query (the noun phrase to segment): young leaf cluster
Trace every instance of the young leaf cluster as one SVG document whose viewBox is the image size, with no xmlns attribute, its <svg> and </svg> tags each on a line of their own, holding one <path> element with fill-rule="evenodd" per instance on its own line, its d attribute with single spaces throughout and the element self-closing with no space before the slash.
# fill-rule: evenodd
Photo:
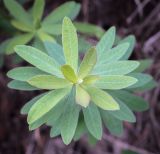
<svg viewBox="0 0 160 154">
<path fill-rule="evenodd" d="M 135 122 L 136 119 L 133 113 L 135 111 L 139 112 L 148 109 L 148 103 L 140 97 L 134 95 L 134 92 L 149 89 L 154 87 L 154 81 L 150 75 L 142 73 L 148 66 L 148 61 L 143 60 L 139 61 L 129 60 L 128 59 L 132 52 L 135 41 L 134 36 L 129 36 L 114 46 L 115 38 L 115 27 L 111 27 L 102 37 L 95 47 L 89 48 L 80 64 L 78 62 L 79 58 L 78 49 L 78 39 L 76 29 L 71 20 L 67 17 L 63 18 L 62 31 L 62 46 L 56 43 L 50 42 L 45 42 L 47 53 L 33 47 L 24 45 L 19 45 L 15 47 L 15 53 L 34 66 L 16 68 L 8 72 L 7 76 L 13 79 L 8 85 L 11 88 L 21 90 L 47 90 L 47 92 L 40 94 L 25 104 L 21 111 L 24 114 L 28 114 L 27 120 L 29 125 L 29 129 L 33 130 L 44 124 L 51 126 L 50 136 L 53 137 L 61 135 L 64 143 L 68 144 L 73 140 L 71 139 L 78 140 L 84 133 L 95 139 L 100 141 L 103 131 L 102 123 L 107 127 L 110 133 L 118 136 L 122 134 L 123 130 L 123 121 L 131 122 Z"/>
<path fill-rule="evenodd" d="M 13 49 L 15 45 L 30 44 L 35 47 L 44 51 L 45 49 L 43 45 L 44 40 L 45 41 L 49 41 L 54 42 L 58 41 L 58 36 L 62 34 L 61 33 L 62 25 L 61 24 L 64 17 L 67 16 L 73 20 L 76 18 L 79 13 L 80 9 L 80 4 L 73 1 L 70 1 L 65 3 L 53 10 L 53 11 L 43 18 L 43 14 L 45 5 L 45 1 L 43 0 L 35 0 L 33 6 L 27 11 L 15 0 L 4 0 L 4 4 L 6 8 L 12 16 L 13 18 L 11 21 L 12 26 L 16 28 L 17 29 L 17 33 L 11 38 L 10 38 L 2 43 L 1 46 L 3 46 L 3 50 L 8 54 L 12 54 L 14 51 Z M 75 24 L 79 32 L 89 35 L 93 35 L 98 37 L 102 36 L 104 32 L 101 28 L 94 25 L 77 22 L 75 22 Z M 84 41 L 82 37 L 82 41 Z"/>
</svg>

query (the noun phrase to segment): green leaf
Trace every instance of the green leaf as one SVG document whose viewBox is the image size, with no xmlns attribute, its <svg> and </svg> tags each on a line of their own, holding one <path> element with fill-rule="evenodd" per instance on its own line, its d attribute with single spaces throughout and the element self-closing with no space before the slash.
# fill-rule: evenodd
<svg viewBox="0 0 160 154">
<path fill-rule="evenodd" d="M 32 20 L 31 19 L 31 18 L 28 13 L 24 10 L 20 4 L 14 0 L 5 0 L 3 1 L 5 5 L 5 6 L 13 17 L 19 21 L 20 21 L 25 24 L 27 25 L 31 25 Z"/>
<path fill-rule="evenodd" d="M 127 60 L 130 56 L 134 48 L 136 40 L 135 39 L 134 35 L 130 35 L 124 38 L 124 39 L 119 42 L 119 44 L 128 42 L 130 45 L 127 51 L 123 57 L 122 56 L 121 60 Z"/>
<path fill-rule="evenodd" d="M 25 25 L 25 24 L 21 22 L 16 20 L 12 20 L 11 23 L 14 27 L 21 31 L 26 32 L 32 32 L 33 31 L 33 27 L 31 26 Z"/>
<path fill-rule="evenodd" d="M 125 61 L 119 61 L 111 63 L 110 63 L 99 65 L 93 69 L 92 74 L 97 75 L 103 75 L 101 76 L 108 75 L 124 75 L 129 73 L 136 69 L 139 65 L 139 62 L 135 61 L 130 61 L 132 60 L 128 61 L 127 60 Z"/>
<path fill-rule="evenodd" d="M 80 52 L 84 53 L 92 47 L 92 44 L 84 38 L 82 36 L 78 38 L 78 44 L 79 52 Z"/>
<path fill-rule="evenodd" d="M 87 107 L 90 101 L 90 97 L 88 93 L 79 85 L 77 85 L 76 88 L 76 103 L 84 107 Z"/>
<path fill-rule="evenodd" d="M 127 105 L 131 110 L 139 112 L 147 110 L 149 107 L 148 101 L 147 103 L 143 98 L 142 98 L 127 91 L 123 90 L 118 90 L 120 91 L 110 91 L 110 92 L 112 95 L 113 96 L 117 98 Z"/>
<path fill-rule="evenodd" d="M 103 121 L 105 125 L 108 129 L 111 134 L 118 136 L 118 137 L 122 135 L 123 131 L 123 122 L 120 120 L 116 118 L 109 113 L 107 112 L 109 111 L 106 111 L 102 110 L 101 112 L 103 120 Z"/>
<path fill-rule="evenodd" d="M 28 91 L 39 90 L 39 89 L 30 85 L 26 82 L 14 80 L 13 80 L 8 83 L 8 87 L 12 89 L 21 90 Z"/>
<path fill-rule="evenodd" d="M 103 60 L 104 53 L 112 47 L 114 43 L 115 37 L 115 27 L 112 27 L 107 31 L 105 33 L 98 43 L 96 47 L 97 50 L 98 62 L 101 62 L 102 58 Z"/>
<path fill-rule="evenodd" d="M 86 85 L 90 85 L 95 83 L 99 78 L 99 76 L 91 75 L 86 76 L 83 80 L 83 84 Z"/>
<path fill-rule="evenodd" d="M 44 52 L 45 53 L 47 53 L 46 48 L 45 50 L 44 44 L 40 39 L 39 37 L 35 37 L 33 41 L 32 46 Z"/>
<path fill-rule="evenodd" d="M 61 65 L 61 70 L 65 78 L 73 83 L 77 83 L 78 80 L 76 75 L 73 69 L 68 65 L 63 65 L 62 67 Z"/>
<path fill-rule="evenodd" d="M 76 30 L 72 22 L 69 18 L 65 17 L 63 20 L 62 31 L 62 41 L 64 54 L 66 62 L 66 64 L 70 65 L 74 70 L 76 72 L 77 72 L 78 62 L 78 40 Z"/>
<path fill-rule="evenodd" d="M 34 2 L 32 14 L 33 14 L 33 19 L 35 23 L 40 22 L 41 19 L 43 14 L 45 3 L 45 1 L 43 0 L 35 0 Z"/>
<path fill-rule="evenodd" d="M 102 123 L 100 114 L 98 109 L 94 103 L 92 101 L 87 108 L 83 108 L 84 120 L 87 127 L 90 133 L 97 139 L 101 139 L 102 135 Z"/>
<path fill-rule="evenodd" d="M 103 54 L 103 59 L 98 63 L 100 64 L 104 64 L 117 61 L 125 54 L 129 46 L 129 43 L 122 43 L 124 44 L 119 44 L 119 45 L 111 49 L 110 49 Z"/>
<path fill-rule="evenodd" d="M 71 84 L 71 83 L 65 79 L 59 78 L 55 76 L 51 75 L 37 75 L 35 76 L 34 76 L 27 81 L 29 84 L 35 87 L 42 89 L 57 89 L 64 88 L 72 85 Z"/>
<path fill-rule="evenodd" d="M 118 110 L 119 108 L 119 106 L 117 102 L 113 99 L 111 95 L 110 95 L 106 92 L 95 87 L 86 87 L 86 89 L 88 92 L 91 98 L 91 99 L 96 105 L 105 110 Z"/>
<path fill-rule="evenodd" d="M 22 108 L 20 112 L 22 113 L 20 114 L 28 114 L 29 111 L 33 105 L 34 104 L 41 98 L 49 92 L 45 93 L 44 93 L 37 96 L 32 99 L 25 104 Z"/>
<path fill-rule="evenodd" d="M 76 26 L 77 31 L 83 34 L 85 34 L 91 36 L 95 36 L 100 39 L 103 35 L 104 34 L 104 30 L 100 27 L 92 24 L 87 23 L 75 22 L 74 21 L 75 28 Z"/>
<path fill-rule="evenodd" d="M 45 75 L 46 73 L 34 67 L 18 67 L 16 68 L 15 68 L 9 71 L 7 74 L 8 77 L 16 80 L 22 81 L 26 81 L 34 76 L 39 75 Z"/>
<path fill-rule="evenodd" d="M 138 81 L 137 79 L 129 76 L 117 75 L 106 75 L 108 76 L 101 77 L 96 81 L 94 85 L 97 87 L 101 89 L 122 89 L 130 86 L 134 84 Z"/>
<path fill-rule="evenodd" d="M 96 53 L 96 49 L 93 47 L 89 49 L 85 55 L 85 56 L 82 61 L 80 65 L 80 67 L 78 72 L 78 76 L 81 80 L 82 79 L 88 75 L 92 70 L 94 66 L 96 63 L 97 57 Z"/>
<path fill-rule="evenodd" d="M 61 125 L 61 135 L 64 143 L 68 145 L 71 141 L 74 136 L 77 126 L 78 122 L 79 114 L 80 109 L 75 102 L 75 89 L 73 89 L 66 102 L 65 102 L 67 105 L 65 110 L 63 111 L 65 111 L 62 116 Z"/>
<path fill-rule="evenodd" d="M 24 45 L 20 45 L 15 47 L 15 50 L 17 54 L 28 62 L 35 66 L 36 67 L 43 71 L 57 76 L 61 76 L 61 73 L 58 65 L 56 61 L 52 58 L 47 55 L 41 51 L 33 47 Z"/>
<path fill-rule="evenodd" d="M 46 123 L 48 126 L 48 122 L 52 120 L 52 125 L 50 126 L 53 126 L 57 120 L 59 120 L 63 112 L 62 113 L 65 104 L 65 100 L 64 102 L 65 99 L 62 99 L 59 103 L 54 106 L 54 108 L 53 108 L 48 112 L 45 114 L 40 118 L 29 125 L 29 129 L 32 130 L 33 130 L 39 127 L 43 124 Z"/>
<path fill-rule="evenodd" d="M 130 122 L 136 122 L 136 119 L 132 111 L 122 102 L 118 99 L 115 100 L 118 102 L 120 109 L 115 111 L 108 111 L 111 115 L 120 120 L 122 120 Z"/>
<path fill-rule="evenodd" d="M 46 25 L 42 25 L 41 30 L 51 35 L 61 35 L 62 33 L 62 24 L 44 24 Z"/>
<path fill-rule="evenodd" d="M 69 91 L 69 89 L 67 88 L 63 89 L 60 89 L 51 91 L 46 95 L 44 96 L 35 103 L 31 108 L 28 114 L 28 116 L 27 120 L 29 124 L 33 123 L 34 122 L 40 118 L 48 112 L 53 108 L 55 107 L 55 105 L 61 101 Z"/>
<path fill-rule="evenodd" d="M 135 72 L 142 72 L 149 68 L 153 62 L 151 59 L 146 59 L 144 60 L 140 60 L 138 61 L 140 64 L 138 68 L 133 71 Z"/>
<path fill-rule="evenodd" d="M 128 74 L 132 77 L 136 78 L 138 80 L 139 81 L 134 84 L 126 88 L 129 89 L 135 89 L 140 87 L 146 84 L 152 80 L 153 80 L 152 76 L 148 75 L 149 74 L 137 73 L 132 73 Z"/>
<path fill-rule="evenodd" d="M 62 120 L 60 118 L 58 119 L 54 122 L 54 124 L 51 129 L 50 132 L 50 137 L 55 137 L 59 135 L 60 135 L 61 131 L 60 133 L 60 122 L 58 121 Z"/>
<path fill-rule="evenodd" d="M 33 37 L 33 34 L 22 34 L 17 36 L 16 36 L 11 39 L 8 44 L 6 48 L 6 53 L 8 54 L 12 54 L 14 51 L 14 47 L 17 45 L 25 44 L 29 42 Z"/>
<path fill-rule="evenodd" d="M 67 16 L 72 19 L 74 19 L 78 14 L 80 10 L 80 4 L 77 3 L 73 1 L 69 1 L 71 2 L 67 2 L 57 8 L 53 11 L 47 16 L 44 18 L 46 19 L 44 19 L 42 24 L 46 24 L 44 25 L 56 23 L 61 23 L 64 17 Z"/>
<path fill-rule="evenodd" d="M 60 65 L 64 65 L 65 64 L 64 53 L 63 55 L 63 50 L 62 46 L 57 43 L 53 42 L 46 42 L 48 41 L 44 42 L 45 47 L 49 55 L 50 56 L 54 58 L 55 60 L 56 58 L 56 60 Z"/>
<path fill-rule="evenodd" d="M 38 36 L 40 39 L 40 40 L 44 42 L 45 41 L 55 42 L 55 39 L 50 35 L 42 31 L 38 31 Z"/>
</svg>

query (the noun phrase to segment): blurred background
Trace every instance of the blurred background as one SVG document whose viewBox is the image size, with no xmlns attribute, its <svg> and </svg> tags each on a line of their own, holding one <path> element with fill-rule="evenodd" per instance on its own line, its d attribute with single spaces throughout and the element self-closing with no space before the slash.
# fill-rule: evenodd
<svg viewBox="0 0 160 154">
<path fill-rule="evenodd" d="M 150 154 L 160 154 L 160 86 L 158 86 L 152 90 L 140 94 L 150 103 L 150 109 L 142 113 L 136 113 L 137 122 L 133 124 L 125 123 L 125 131 L 122 137 L 117 138 L 109 134 L 106 129 L 102 140 L 95 145 L 90 145 L 88 144 L 85 136 L 76 142 L 72 142 L 69 146 L 65 146 L 62 142 L 60 138 L 50 139 L 49 136 L 49 127 L 43 126 L 35 131 L 29 132 L 26 120 L 26 116 L 21 115 L 20 112 L 21 107 L 36 94 L 32 92 L 25 92 L 13 90 L 7 88 L 7 83 L 9 80 L 6 76 L 6 72 L 12 68 L 18 66 L 18 64 L 12 64 L 12 56 L 5 56 L 4 60 L 4 64 L 0 69 L 0 154 L 76 154 Z M 129 34 L 134 34 L 137 40 L 136 47 L 130 59 L 152 59 L 154 64 L 146 71 L 154 77 L 158 85 L 160 84 L 160 0 L 82 0 L 76 0 L 82 5 L 80 13 L 76 21 L 82 21 L 92 23 L 100 26 L 106 30 L 113 25 L 115 25 L 117 29 L 117 34 L 121 37 L 127 36 Z M 0 42 L 1 42 L 13 34 L 15 30 L 10 24 L 10 17 L 8 12 L 5 8 L 2 0 L 0 0 Z M 65 3 L 65 0 L 46 0 L 45 13 L 46 14 L 61 4 Z M 33 0 L 18 0 L 26 9 L 33 5 Z M 89 39 L 94 40 L 94 37 Z"/>
</svg>

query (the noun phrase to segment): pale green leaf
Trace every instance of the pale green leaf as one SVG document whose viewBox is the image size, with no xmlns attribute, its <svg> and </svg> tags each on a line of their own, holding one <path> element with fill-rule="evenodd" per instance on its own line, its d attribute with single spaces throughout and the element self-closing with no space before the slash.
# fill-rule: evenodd
<svg viewBox="0 0 160 154">
<path fill-rule="evenodd" d="M 137 73 L 132 73 L 128 74 L 132 77 L 136 78 L 138 80 L 139 81 L 134 84 L 126 88 L 129 89 L 135 89 L 140 87 L 144 85 L 153 80 L 152 76 L 148 75 L 149 74 Z"/>
<path fill-rule="evenodd" d="M 87 127 L 90 133 L 97 139 L 101 139 L 102 135 L 102 123 L 100 114 L 98 109 L 94 103 L 92 101 L 87 108 L 83 108 L 84 120 Z"/>
<path fill-rule="evenodd" d="M 26 32 L 32 32 L 33 31 L 33 27 L 31 26 L 25 25 L 25 24 L 21 22 L 16 20 L 12 20 L 11 23 L 14 27 L 21 31 Z"/>
<path fill-rule="evenodd" d="M 40 39 L 38 36 L 36 37 L 35 37 L 33 41 L 32 46 L 44 52 L 45 53 L 47 53 L 46 48 L 45 50 L 44 44 Z"/>
<path fill-rule="evenodd" d="M 89 49 L 85 55 L 80 65 L 80 67 L 78 72 L 78 76 L 81 80 L 82 79 L 88 75 L 92 70 L 95 64 L 96 64 L 97 56 L 95 47 L 93 47 Z"/>
<path fill-rule="evenodd" d="M 92 44 L 84 38 L 82 36 L 78 38 L 78 44 L 79 52 L 85 53 L 87 50 L 90 50 L 88 49 L 92 47 Z"/>
<path fill-rule="evenodd" d="M 67 2 L 63 4 L 50 13 L 49 15 L 44 18 L 46 19 L 44 19 L 42 24 L 44 25 L 56 23 L 61 23 L 64 17 L 66 16 L 72 19 L 74 19 L 78 14 L 80 10 L 80 4 L 77 3 L 73 1 L 69 1 L 71 2 Z"/>
<path fill-rule="evenodd" d="M 44 42 L 45 47 L 49 55 L 50 56 L 54 58 L 55 60 L 56 58 L 56 60 L 59 64 L 64 65 L 65 64 L 64 53 L 63 55 L 63 50 L 62 46 L 57 43 L 53 42 Z"/>
<path fill-rule="evenodd" d="M 75 28 L 76 26 L 77 31 L 83 34 L 85 34 L 91 36 L 95 36 L 100 39 L 103 35 L 104 34 L 104 30 L 100 27 L 92 24 L 87 23 L 75 22 L 74 21 Z"/>
<path fill-rule="evenodd" d="M 73 69 L 68 65 L 63 65 L 62 67 L 61 65 L 61 70 L 65 78 L 73 83 L 77 83 L 78 79 Z"/>
<path fill-rule="evenodd" d="M 32 77 L 38 75 L 45 75 L 46 73 L 34 67 L 18 67 L 16 68 L 15 68 L 9 71 L 7 74 L 8 77 L 16 80 L 22 81 L 26 81 Z"/>
<path fill-rule="evenodd" d="M 138 62 L 140 63 L 139 67 L 134 70 L 134 72 L 142 72 L 149 68 L 153 62 L 151 59 L 146 59 L 144 60 L 139 60 Z"/>
<path fill-rule="evenodd" d="M 115 100 L 118 102 L 120 109 L 115 111 L 108 111 L 111 115 L 120 120 L 122 120 L 130 122 L 136 122 L 136 119 L 133 113 L 127 106 L 128 105 L 126 105 L 118 99 Z"/>
<path fill-rule="evenodd" d="M 54 108 L 56 104 L 60 102 L 68 93 L 69 92 L 69 88 L 64 88 L 66 89 L 60 89 L 51 91 L 46 95 L 44 96 L 35 103 L 31 108 L 28 114 L 28 116 L 27 120 L 29 124 L 30 124 L 34 122 L 40 118 L 48 112 L 53 108 Z"/>
<path fill-rule="evenodd" d="M 34 76 L 28 80 L 27 81 L 29 84 L 35 87 L 42 89 L 57 89 L 64 88 L 72 85 L 71 84 L 71 83 L 65 79 L 59 78 L 55 76 L 51 75 L 38 75 Z"/>
<path fill-rule="evenodd" d="M 111 27 L 109 30 L 108 29 L 98 43 L 96 47 L 97 51 L 98 61 L 99 62 L 103 59 L 104 53 L 112 47 L 114 43 L 115 37 L 115 27 Z"/>
<path fill-rule="evenodd" d="M 92 74 L 95 75 L 103 75 L 101 76 L 108 75 L 124 75 L 129 73 L 136 69 L 139 65 L 139 62 L 135 61 L 131 61 L 132 60 L 128 61 L 119 61 L 111 63 L 110 63 L 99 65 L 93 69 Z"/>
<path fill-rule="evenodd" d="M 52 137 L 52 138 L 57 136 L 60 135 L 61 131 L 60 130 L 60 121 L 61 119 L 60 118 L 58 119 L 54 122 L 54 126 L 53 124 L 50 131 L 50 137 Z"/>
<path fill-rule="evenodd" d="M 69 18 L 65 17 L 63 20 L 62 31 L 62 41 L 64 54 L 66 62 L 66 64 L 70 65 L 74 70 L 76 72 L 77 72 L 78 62 L 78 40 L 76 30 L 72 22 Z"/>
<path fill-rule="evenodd" d="M 61 127 L 61 135 L 64 143 L 68 145 L 71 141 L 74 136 L 77 126 L 78 122 L 80 108 L 79 107 L 75 102 L 75 89 L 73 89 L 66 102 L 65 102 L 67 105 L 65 110 L 63 111 L 65 111 L 62 116 Z"/>
<path fill-rule="evenodd" d="M 79 85 L 77 85 L 76 88 L 76 103 L 84 107 L 87 107 L 90 101 L 90 97 L 88 93 Z"/>
<path fill-rule="evenodd" d="M 6 48 L 6 54 L 12 54 L 14 51 L 14 47 L 17 45 L 27 44 L 30 40 L 31 42 L 32 37 L 33 39 L 33 34 L 23 34 L 16 36 L 11 39 L 10 40 Z"/>
<path fill-rule="evenodd" d="M 15 47 L 15 50 L 17 54 L 28 62 L 35 66 L 36 67 L 43 71 L 57 76 L 61 76 L 61 72 L 57 63 L 54 59 L 50 57 L 46 54 L 39 50 L 33 47 L 24 45 L 20 45 Z"/>
<path fill-rule="evenodd" d="M 101 89 L 122 89 L 130 86 L 134 84 L 138 81 L 137 79 L 129 76 L 117 75 L 106 75 L 108 76 L 100 77 L 94 84 L 95 86 Z"/>
<path fill-rule="evenodd" d="M 41 30 L 51 35 L 61 35 L 62 33 L 62 24 L 46 24 L 48 25 L 44 24 L 46 25 L 42 25 Z"/>
<path fill-rule="evenodd" d="M 38 38 L 39 36 L 40 40 L 44 42 L 45 41 L 55 42 L 55 39 L 50 35 L 42 31 L 39 31 L 38 34 Z"/>
<path fill-rule="evenodd" d="M 122 121 L 118 119 L 113 116 L 107 111 L 102 110 L 101 112 L 103 120 L 103 121 L 105 125 L 108 129 L 110 133 L 117 136 L 121 136 L 123 132 L 123 122 Z"/>
<path fill-rule="evenodd" d="M 86 89 L 88 92 L 91 98 L 91 99 L 96 105 L 105 110 L 119 110 L 119 106 L 117 102 L 113 99 L 113 97 L 106 92 L 95 87 L 86 87 Z"/>
<path fill-rule="evenodd" d="M 43 14 L 45 3 L 45 1 L 43 0 L 35 0 L 34 2 L 32 14 L 33 14 L 33 19 L 35 23 L 38 22 L 40 22 L 41 19 Z"/>
<path fill-rule="evenodd" d="M 30 25 L 32 21 L 31 18 L 31 17 L 23 8 L 18 2 L 15 1 L 17 0 L 5 0 L 3 1 L 5 5 L 5 6 L 13 17 L 19 21 L 21 21 L 23 23 L 27 25 Z"/>
<path fill-rule="evenodd" d="M 34 104 L 47 93 L 42 93 L 44 94 L 41 94 L 35 97 L 29 101 L 22 107 L 20 112 L 22 113 L 20 114 L 28 114 L 29 111 L 33 105 Z"/>
<path fill-rule="evenodd" d="M 90 85 L 95 83 L 99 78 L 99 76 L 91 75 L 86 76 L 83 80 L 83 84 L 86 85 Z"/>
<path fill-rule="evenodd" d="M 124 39 L 119 42 L 119 44 L 123 43 L 127 43 L 126 42 L 130 44 L 130 45 L 127 51 L 123 57 L 122 56 L 121 60 L 126 60 L 130 57 L 135 45 L 136 40 L 135 39 L 134 35 L 130 35 L 124 38 Z"/>
<path fill-rule="evenodd" d="M 7 86 L 12 89 L 18 90 L 31 91 L 35 90 L 39 90 L 39 89 L 30 85 L 26 82 L 14 80 L 13 80 L 9 82 Z"/>
<path fill-rule="evenodd" d="M 123 90 L 118 90 L 120 91 L 110 91 L 110 92 L 112 95 L 113 96 L 119 99 L 128 106 L 131 110 L 139 112 L 147 110 L 149 107 L 149 105 L 147 101 L 146 101 L 142 98 L 127 91 Z"/>
</svg>

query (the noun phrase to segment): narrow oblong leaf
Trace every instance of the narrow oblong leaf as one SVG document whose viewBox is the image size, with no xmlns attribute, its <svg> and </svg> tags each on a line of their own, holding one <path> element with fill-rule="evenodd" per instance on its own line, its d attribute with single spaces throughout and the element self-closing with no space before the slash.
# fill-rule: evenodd
<svg viewBox="0 0 160 154">
<path fill-rule="evenodd" d="M 68 65 L 63 65 L 61 68 L 61 70 L 65 78 L 73 83 L 77 83 L 78 78 L 77 77 L 73 69 Z"/>
<path fill-rule="evenodd" d="M 43 75 L 48 74 L 34 67 L 18 67 L 16 68 L 15 68 L 9 71 L 7 74 L 8 77 L 16 80 L 22 81 L 26 81 L 32 77 L 38 75 Z"/>
<path fill-rule="evenodd" d="M 115 27 L 111 27 L 109 30 L 108 29 L 98 43 L 96 47 L 98 59 L 97 58 L 98 62 L 102 61 L 100 60 L 104 58 L 103 57 L 104 53 L 112 47 L 114 43 L 115 37 Z"/>
<path fill-rule="evenodd" d="M 28 62 L 35 66 L 41 70 L 48 73 L 58 76 L 61 76 L 61 72 L 57 63 L 54 59 L 50 57 L 46 54 L 39 50 L 33 47 L 24 45 L 19 45 L 15 47 L 15 50 L 17 54 Z"/>
<path fill-rule="evenodd" d="M 56 60 L 59 64 L 64 65 L 65 64 L 64 53 L 63 55 L 63 50 L 62 46 L 57 43 L 53 42 L 45 41 L 47 42 L 44 42 L 45 47 L 49 55 L 50 56 L 54 58 L 55 60 L 56 58 Z"/>
<path fill-rule="evenodd" d="M 107 111 L 102 110 L 101 113 L 103 120 L 103 121 L 105 125 L 108 129 L 110 133 L 117 136 L 121 136 L 123 132 L 123 122 L 122 121 L 118 119 L 113 116 Z"/>
<path fill-rule="evenodd" d="M 77 126 L 78 122 L 79 114 L 80 109 L 75 102 L 75 89 L 72 89 L 71 93 L 65 103 L 67 104 L 63 114 L 62 116 L 61 123 L 61 135 L 64 143 L 67 145 L 69 144 L 74 136 Z"/>
<path fill-rule="evenodd" d="M 142 98 L 127 91 L 123 90 L 118 90 L 120 91 L 110 91 L 110 92 L 112 95 L 113 96 L 119 99 L 128 106 L 131 110 L 139 112 L 147 110 L 149 107 L 149 105 L 147 101 L 146 101 Z"/>
<path fill-rule="evenodd" d="M 108 75 L 124 75 L 129 73 L 136 69 L 139 65 L 139 62 L 135 61 L 131 61 L 132 60 L 128 61 L 119 61 L 111 63 L 110 63 L 99 65 L 93 69 L 92 74 L 97 75 L 103 75 L 101 76 Z"/>
<path fill-rule="evenodd" d="M 127 106 L 128 105 L 126 105 L 118 99 L 115 100 L 118 102 L 120 109 L 115 111 L 108 111 L 111 115 L 120 120 L 122 120 L 130 122 L 135 122 L 136 120 L 136 119 L 133 113 Z"/>
<path fill-rule="evenodd" d="M 108 76 L 100 77 L 94 84 L 95 86 L 101 89 L 122 89 L 130 86 L 134 84 L 138 81 L 137 79 L 129 76 L 119 75 L 106 75 Z"/>
<path fill-rule="evenodd" d="M 139 60 L 138 62 L 140 63 L 139 67 L 134 70 L 135 74 L 137 72 L 142 72 L 149 68 L 153 62 L 151 59 L 147 59 L 143 60 Z"/>
<path fill-rule="evenodd" d="M 85 56 L 82 61 L 80 65 L 79 72 L 78 71 L 78 76 L 81 80 L 82 79 L 88 75 L 92 70 L 94 66 L 96 63 L 97 57 L 96 53 L 96 49 L 97 48 L 93 47 L 89 49 L 85 55 Z"/>
<path fill-rule="evenodd" d="M 102 123 L 100 114 L 98 109 L 94 103 L 92 101 L 87 108 L 83 108 L 84 120 L 87 127 L 90 133 L 97 139 L 101 139 L 102 135 Z"/>
<path fill-rule="evenodd" d="M 75 22 L 74 21 L 75 28 L 76 26 L 77 31 L 83 34 L 86 34 L 90 36 L 95 36 L 100 39 L 103 35 L 104 34 L 104 30 L 100 27 L 92 24 L 87 23 Z"/>
<path fill-rule="evenodd" d="M 34 104 L 47 93 L 42 93 L 44 94 L 41 94 L 35 97 L 29 101 L 22 107 L 20 112 L 22 113 L 20 114 L 28 114 L 29 111 L 33 105 Z"/>
<path fill-rule="evenodd" d="M 53 11 L 47 16 L 44 18 L 46 19 L 44 19 L 42 24 L 44 25 L 56 23 L 61 23 L 64 17 L 66 16 L 72 19 L 74 19 L 78 14 L 80 10 L 80 4 L 77 3 L 73 1 L 69 1 L 71 2 L 67 2 L 57 8 Z"/>
<path fill-rule="evenodd" d="M 51 35 L 61 35 L 62 33 L 62 24 L 61 23 L 59 24 L 48 24 L 42 25 L 41 30 Z"/>
<path fill-rule="evenodd" d="M 35 90 L 39 90 L 39 89 L 30 85 L 26 82 L 14 80 L 13 80 L 9 82 L 7 86 L 12 89 L 18 90 L 31 91 Z"/>
<path fill-rule="evenodd" d="M 33 77 L 26 81 L 29 83 L 29 84 L 35 87 L 42 89 L 57 89 L 64 88 L 68 86 L 71 86 L 71 83 L 68 81 L 64 79 L 56 77 L 57 76 L 49 75 L 37 75 Z"/>
<path fill-rule="evenodd" d="M 40 40 L 44 42 L 45 41 L 55 42 L 55 39 L 53 38 L 54 37 L 42 31 L 39 31 L 38 34 L 38 38 L 39 36 Z"/>
<path fill-rule="evenodd" d="M 100 77 L 95 75 L 90 75 L 86 76 L 83 80 L 83 84 L 86 85 L 91 85 L 95 83 Z"/>
<path fill-rule="evenodd" d="M 69 91 L 69 88 L 64 88 L 66 89 L 60 89 L 51 91 L 46 95 L 44 96 L 35 103 L 31 108 L 28 114 L 28 116 L 27 120 L 29 124 L 33 123 L 34 122 L 40 118 L 48 112 L 60 101 L 66 96 Z"/>
<path fill-rule="evenodd" d="M 119 106 L 117 102 L 113 99 L 113 97 L 106 92 L 95 87 L 86 87 L 86 89 L 88 92 L 91 98 L 91 99 L 96 105 L 105 110 L 119 110 Z"/>
<path fill-rule="evenodd" d="M 127 42 L 128 44 L 129 42 L 129 47 L 126 53 L 124 54 L 126 55 L 122 55 L 124 56 L 120 59 L 123 60 L 127 60 L 130 56 L 134 48 L 136 40 L 135 39 L 134 35 L 130 35 L 124 38 L 124 39 L 119 42 L 119 44 Z"/>
<path fill-rule="evenodd" d="M 33 6 L 33 11 L 32 11 L 34 22 L 40 21 L 42 17 L 44 9 L 45 3 L 45 1 L 43 0 L 35 0 Z"/>
<path fill-rule="evenodd" d="M 78 40 L 76 30 L 72 22 L 69 18 L 65 17 L 63 20 L 62 29 L 62 41 L 64 54 L 66 62 L 66 64 L 70 65 L 74 70 L 76 72 L 77 72 L 78 60 Z"/>
<path fill-rule="evenodd" d="M 12 54 L 14 51 L 14 47 L 17 45 L 25 44 L 29 42 L 33 37 L 33 34 L 23 34 L 16 36 L 11 39 L 10 40 L 6 48 L 6 54 Z"/>
<path fill-rule="evenodd" d="M 13 17 L 18 20 L 28 25 L 30 25 L 32 20 L 31 19 L 30 15 L 26 12 L 20 4 L 14 0 L 5 0 L 3 1 L 5 5 L 5 6 Z"/>
<path fill-rule="evenodd" d="M 76 103 L 84 107 L 87 107 L 90 101 L 90 97 L 88 93 L 87 94 L 87 90 L 86 92 L 80 85 L 77 85 L 76 88 Z"/>
</svg>

